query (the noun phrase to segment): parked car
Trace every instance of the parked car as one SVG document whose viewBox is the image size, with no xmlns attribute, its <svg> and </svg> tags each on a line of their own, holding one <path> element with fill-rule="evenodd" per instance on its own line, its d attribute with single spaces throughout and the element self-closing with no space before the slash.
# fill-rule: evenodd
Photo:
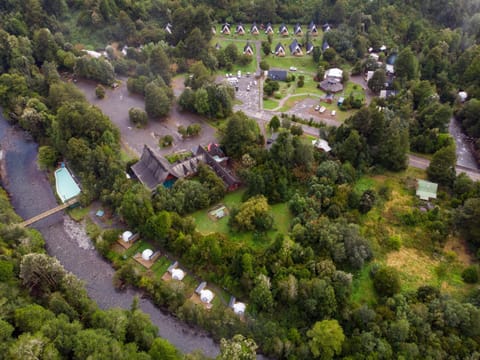
<svg viewBox="0 0 480 360">
<path fill-rule="evenodd" d="M 292 66 L 288 69 L 291 71 L 297 71 L 297 68 Z"/>
<path fill-rule="evenodd" d="M 320 107 L 320 105 L 316 105 L 314 108 L 315 111 L 319 111 Z"/>
<path fill-rule="evenodd" d="M 245 90 L 250 91 L 250 85 L 247 85 L 247 89 Z"/>
<path fill-rule="evenodd" d="M 320 106 L 319 112 L 321 113 L 325 112 L 326 109 L 323 105 L 321 108 Z"/>
<path fill-rule="evenodd" d="M 335 116 L 336 115 L 336 111 L 334 110 L 331 111 L 331 116 Z"/>
</svg>

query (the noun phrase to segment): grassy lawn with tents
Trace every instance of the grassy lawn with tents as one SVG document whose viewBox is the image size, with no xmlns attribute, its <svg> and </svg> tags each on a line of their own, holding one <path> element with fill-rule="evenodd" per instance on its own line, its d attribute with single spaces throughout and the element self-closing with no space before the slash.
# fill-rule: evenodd
<svg viewBox="0 0 480 360">
<path fill-rule="evenodd" d="M 227 194 L 224 199 L 220 203 L 205 210 L 199 210 L 191 215 L 195 220 L 197 230 L 204 234 L 216 232 L 226 235 L 232 242 L 243 243 L 250 247 L 257 249 L 265 248 L 269 244 L 259 240 L 264 238 L 252 232 L 233 232 L 228 225 L 229 215 L 217 220 L 213 220 L 208 214 L 211 210 L 219 206 L 220 204 L 225 206 L 230 212 L 233 208 L 241 206 L 243 195 L 245 191 L 243 188 L 234 192 Z M 292 216 L 286 203 L 271 205 L 270 213 L 274 220 L 273 229 L 267 232 L 270 239 L 273 239 L 277 233 L 288 234 L 290 224 Z"/>
</svg>

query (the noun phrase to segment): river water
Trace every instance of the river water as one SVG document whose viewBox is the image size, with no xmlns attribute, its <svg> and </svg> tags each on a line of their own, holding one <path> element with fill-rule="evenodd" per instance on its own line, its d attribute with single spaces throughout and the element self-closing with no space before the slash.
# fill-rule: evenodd
<svg viewBox="0 0 480 360">
<path fill-rule="evenodd" d="M 141 294 L 133 289 L 122 292 L 116 291 L 111 283 L 114 272 L 110 264 L 98 255 L 84 231 L 83 226 L 71 221 L 62 211 L 33 225 L 41 232 L 45 239 L 48 253 L 58 259 L 68 271 L 70 271 L 85 282 L 89 296 L 97 302 L 100 308 L 105 309 L 113 307 L 130 308 L 134 296 Z M 56 206 L 57 202 L 46 174 L 38 169 L 36 162 L 38 146 L 35 142 L 31 141 L 26 133 L 16 129 L 6 122 L 0 112 L 0 143 L 5 154 L 7 178 L 2 181 L 10 196 L 12 204 L 18 214 L 27 219 Z M 202 331 L 194 329 L 168 314 L 164 314 L 147 299 L 141 299 L 139 303 L 141 309 L 150 316 L 152 321 L 159 329 L 159 335 L 168 340 L 183 352 L 191 352 L 199 348 L 206 356 L 215 357 L 219 352 L 219 346 Z"/>
</svg>

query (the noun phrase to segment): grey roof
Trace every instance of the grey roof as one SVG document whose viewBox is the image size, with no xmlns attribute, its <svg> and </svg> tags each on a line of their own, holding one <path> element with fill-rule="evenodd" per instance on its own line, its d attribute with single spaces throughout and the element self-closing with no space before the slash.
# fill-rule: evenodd
<svg viewBox="0 0 480 360">
<path fill-rule="evenodd" d="M 313 51 L 314 46 L 313 45 L 311 42 L 308 42 L 306 46 L 306 53 L 308 54 Z"/>
<path fill-rule="evenodd" d="M 223 153 L 216 145 L 214 150 L 213 148 L 210 154 L 206 149 L 199 145 L 197 152 L 198 156 L 203 156 L 204 161 L 214 170 L 217 176 L 221 178 L 228 187 L 240 184 L 240 181 L 226 168 L 221 165 L 215 160 L 211 154 L 216 155 L 222 157 Z"/>
<path fill-rule="evenodd" d="M 324 51 L 330 47 L 327 41 L 325 40 L 322 45 L 322 51 Z"/>
<path fill-rule="evenodd" d="M 247 42 L 243 50 L 244 53 L 248 51 L 246 50 L 250 50 L 253 54 L 253 48 L 251 44 L 249 44 L 251 43 L 247 41 Z"/>
<path fill-rule="evenodd" d="M 299 51 L 301 52 L 302 51 L 300 46 L 297 40 L 295 38 L 289 46 L 290 52 L 293 54 Z"/>
<path fill-rule="evenodd" d="M 339 81 L 335 79 L 329 78 L 328 78 L 320 82 L 320 88 L 325 91 L 334 93 L 339 92 L 343 90 L 343 84 Z"/>
<path fill-rule="evenodd" d="M 252 26 L 251 27 L 250 32 L 252 32 L 252 33 L 256 31 L 257 33 L 259 30 L 259 29 L 256 23 L 257 22 L 253 22 Z"/>
<path fill-rule="evenodd" d="M 283 45 L 280 42 L 276 45 L 275 50 L 275 54 L 276 54 L 282 49 L 284 53 L 285 51 L 285 49 Z"/>
<path fill-rule="evenodd" d="M 302 32 L 301 26 L 298 22 L 294 27 L 294 34 L 297 34 Z"/>
<path fill-rule="evenodd" d="M 318 31 L 316 26 L 314 22 L 312 21 L 311 21 L 308 27 L 309 31 L 313 33 L 317 33 Z"/>
<path fill-rule="evenodd" d="M 147 145 L 145 145 L 140 160 L 131 167 L 132 170 L 136 176 L 148 189 L 152 190 L 165 181 L 169 174 L 169 163 L 158 155 Z"/>
<path fill-rule="evenodd" d="M 269 70 L 268 73 L 268 78 L 272 80 L 274 80 L 285 81 L 287 77 L 287 71 L 285 70 Z"/>
<path fill-rule="evenodd" d="M 288 29 L 286 25 L 285 24 L 281 24 L 279 28 L 279 32 L 281 33 L 284 32 L 288 32 Z"/>
</svg>

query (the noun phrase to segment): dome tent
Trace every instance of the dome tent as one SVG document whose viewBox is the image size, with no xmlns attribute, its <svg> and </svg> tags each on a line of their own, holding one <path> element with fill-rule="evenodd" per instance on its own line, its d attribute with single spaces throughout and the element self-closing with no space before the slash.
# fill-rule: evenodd
<svg viewBox="0 0 480 360">
<path fill-rule="evenodd" d="M 235 314 L 239 315 L 243 315 L 245 312 L 246 306 L 245 304 L 241 302 L 238 302 L 233 305 L 233 310 Z"/>
<path fill-rule="evenodd" d="M 133 235 L 131 231 L 127 231 L 123 232 L 122 236 L 122 240 L 125 242 L 129 242 L 129 241 L 132 236 Z"/>
<path fill-rule="evenodd" d="M 202 290 L 200 293 L 200 298 L 203 303 L 210 303 L 213 299 L 214 295 L 213 294 L 210 290 Z"/>
<path fill-rule="evenodd" d="M 179 269 L 173 269 L 171 273 L 172 275 L 172 279 L 182 281 L 185 275 L 185 274 L 183 270 Z"/>
<path fill-rule="evenodd" d="M 150 249 L 146 249 L 142 252 L 142 256 L 143 260 L 147 260 L 146 261 L 150 260 L 152 255 L 153 255 L 153 251 Z"/>
</svg>

